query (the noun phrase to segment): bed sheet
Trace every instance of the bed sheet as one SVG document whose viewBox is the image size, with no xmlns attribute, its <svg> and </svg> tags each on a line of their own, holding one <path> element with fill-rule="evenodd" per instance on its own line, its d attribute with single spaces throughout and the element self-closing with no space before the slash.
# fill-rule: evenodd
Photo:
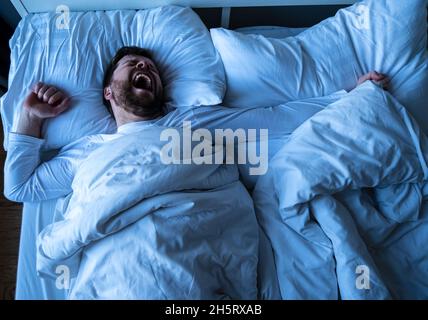
<svg viewBox="0 0 428 320">
<path fill-rule="evenodd" d="M 24 203 L 22 218 L 17 275 L 16 291 L 15 298 L 18 300 L 50 299 L 61 300 L 65 298 L 65 291 L 56 288 L 55 281 L 49 279 L 45 279 L 38 276 L 36 270 L 36 238 L 40 231 L 46 226 L 54 221 L 55 217 L 55 209 L 58 199 L 48 201 L 29 203 Z"/>
</svg>

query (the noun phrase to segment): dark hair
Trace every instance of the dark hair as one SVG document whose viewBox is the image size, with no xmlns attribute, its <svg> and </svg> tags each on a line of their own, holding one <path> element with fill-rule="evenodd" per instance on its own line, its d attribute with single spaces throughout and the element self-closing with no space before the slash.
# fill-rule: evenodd
<svg viewBox="0 0 428 320">
<path fill-rule="evenodd" d="M 108 65 L 104 75 L 103 85 L 103 89 L 110 85 L 113 74 L 116 69 L 118 62 L 124 57 L 128 55 L 135 55 L 142 56 L 147 58 L 152 59 L 151 52 L 146 49 L 134 46 L 124 46 L 118 50 Z M 103 102 L 110 114 L 113 115 L 111 104 L 108 100 L 106 100 L 103 92 Z"/>
</svg>

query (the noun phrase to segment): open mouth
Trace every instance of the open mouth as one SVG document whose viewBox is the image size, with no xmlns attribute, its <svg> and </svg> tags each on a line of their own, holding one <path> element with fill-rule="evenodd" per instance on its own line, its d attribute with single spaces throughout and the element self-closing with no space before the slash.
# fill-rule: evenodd
<svg viewBox="0 0 428 320">
<path fill-rule="evenodd" d="M 152 88 L 152 81 L 150 77 L 144 73 L 138 72 L 133 76 L 132 83 L 133 86 L 138 89 L 150 90 L 151 92 Z"/>
</svg>

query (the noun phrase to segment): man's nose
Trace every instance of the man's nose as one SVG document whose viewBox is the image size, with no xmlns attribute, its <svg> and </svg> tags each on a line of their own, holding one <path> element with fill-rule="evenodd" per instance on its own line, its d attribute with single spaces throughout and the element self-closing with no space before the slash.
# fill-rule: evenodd
<svg viewBox="0 0 428 320">
<path fill-rule="evenodd" d="M 145 70 L 147 69 L 147 64 L 143 61 L 139 61 L 141 62 L 138 62 L 136 66 L 138 68 L 136 69 Z"/>
</svg>

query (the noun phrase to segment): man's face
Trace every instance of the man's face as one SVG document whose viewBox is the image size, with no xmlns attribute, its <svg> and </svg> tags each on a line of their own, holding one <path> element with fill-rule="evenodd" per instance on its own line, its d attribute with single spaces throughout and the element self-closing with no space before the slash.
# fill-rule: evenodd
<svg viewBox="0 0 428 320">
<path fill-rule="evenodd" d="M 137 55 L 126 55 L 118 62 L 112 77 L 111 86 L 112 96 L 118 105 L 128 111 L 140 116 L 149 115 L 152 113 L 159 113 L 160 104 L 162 103 L 163 87 L 159 73 L 153 61 L 149 58 Z"/>
</svg>

